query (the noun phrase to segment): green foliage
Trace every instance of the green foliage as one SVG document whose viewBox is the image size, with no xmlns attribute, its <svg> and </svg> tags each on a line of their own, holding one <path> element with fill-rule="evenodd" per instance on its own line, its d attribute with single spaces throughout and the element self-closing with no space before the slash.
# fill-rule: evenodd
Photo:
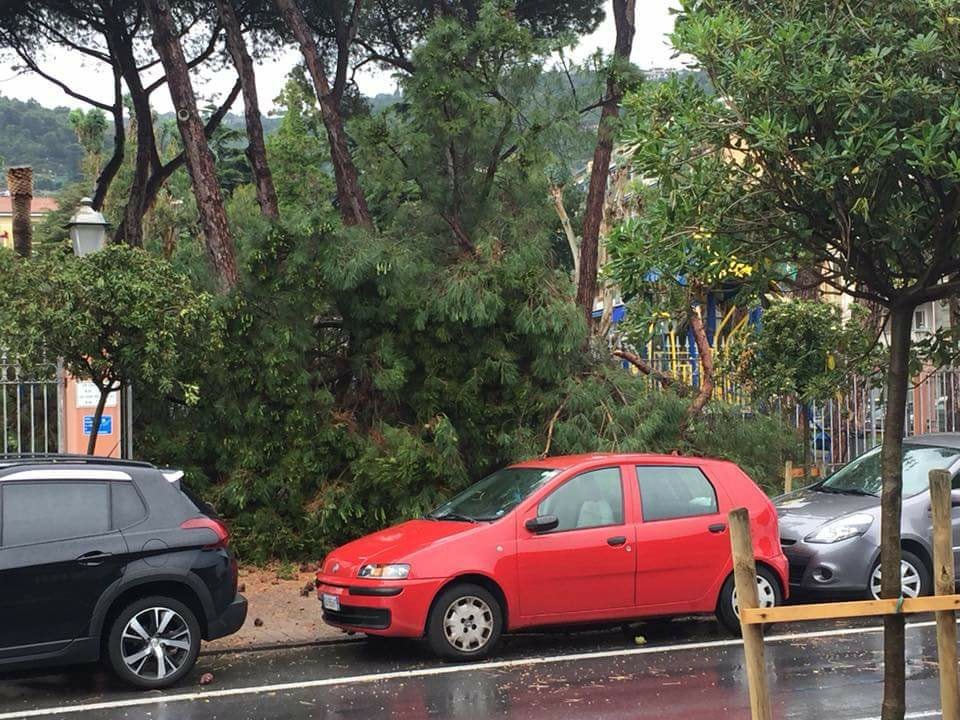
<svg viewBox="0 0 960 720">
<path fill-rule="evenodd" d="M 266 140 L 268 158 L 281 207 L 285 217 L 291 213 L 302 214 L 304 210 L 318 207 L 327 210 L 333 218 L 332 202 L 335 192 L 326 134 L 319 110 L 316 106 L 314 91 L 303 67 L 298 65 L 290 74 L 281 94 L 274 100 L 281 115 L 276 129 Z"/>
<path fill-rule="evenodd" d="M 745 336 L 727 356 L 735 359 L 736 365 L 729 369 L 736 379 L 760 399 L 775 397 L 791 397 L 802 403 L 827 400 L 854 374 L 861 377 L 877 369 L 875 338 L 864 325 L 862 314 L 855 305 L 852 318 L 844 322 L 839 306 L 814 300 L 786 300 L 774 301 L 764 312 L 762 324 L 758 330 Z"/>
<path fill-rule="evenodd" d="M 32 165 L 34 172 L 34 186 L 37 191 L 55 191 L 66 183 L 81 179 L 81 163 L 84 153 L 69 122 L 69 109 L 61 107 L 49 109 L 32 100 L 24 102 L 0 96 L 0 154 L 8 165 Z"/>
<path fill-rule="evenodd" d="M 193 377 L 182 370 L 216 352 L 219 346 L 219 323 L 210 295 L 195 292 L 186 278 L 171 271 L 168 263 L 143 251 L 121 246 L 113 246 L 79 259 L 67 254 L 53 253 L 22 261 L 12 269 L 20 296 L 9 311 L 12 315 L 0 330 L 0 346 L 14 349 L 27 365 L 53 357 L 61 359 L 65 369 L 76 377 L 90 378 L 102 391 L 117 389 L 123 384 L 136 382 L 188 405 L 197 402 L 199 389 Z"/>
<path fill-rule="evenodd" d="M 629 99 L 625 130 L 639 175 L 656 181 L 645 203 L 645 236 L 671 239 L 691 249 L 704 242 L 718 257 L 735 257 L 752 266 L 761 277 L 778 273 L 766 263 L 770 253 L 803 267 L 831 267 L 824 281 L 886 306 L 911 306 L 952 291 L 941 283 L 960 269 L 960 259 L 954 202 L 960 187 L 954 158 L 960 151 L 960 96 L 951 70 L 960 53 L 951 3 L 861 2 L 854 7 L 809 3 L 787 5 L 771 0 L 745 4 L 731 0 L 684 1 L 673 38 L 676 48 L 695 57 L 718 92 L 713 96 L 688 79 L 645 86 Z"/>
</svg>

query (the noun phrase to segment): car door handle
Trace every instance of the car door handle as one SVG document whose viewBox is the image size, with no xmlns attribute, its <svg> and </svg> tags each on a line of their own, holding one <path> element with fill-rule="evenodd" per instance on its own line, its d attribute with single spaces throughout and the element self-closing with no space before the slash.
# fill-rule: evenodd
<svg viewBox="0 0 960 720">
<path fill-rule="evenodd" d="M 607 544 L 614 547 L 623 546 L 626 542 L 626 536 L 615 536 L 607 539 Z"/>
<path fill-rule="evenodd" d="M 92 551 L 79 556 L 76 560 L 78 564 L 89 567 L 93 567 L 101 565 L 108 558 L 112 557 L 112 553 L 97 551 Z"/>
<path fill-rule="evenodd" d="M 726 524 L 722 523 L 716 523 L 708 527 L 709 532 L 716 534 L 723 533 L 726 529 Z"/>
</svg>

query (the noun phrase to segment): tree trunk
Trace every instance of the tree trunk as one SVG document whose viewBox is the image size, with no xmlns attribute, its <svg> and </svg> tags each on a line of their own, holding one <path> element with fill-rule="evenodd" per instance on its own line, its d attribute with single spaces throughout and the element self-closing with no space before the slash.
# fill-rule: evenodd
<svg viewBox="0 0 960 720">
<path fill-rule="evenodd" d="M 575 280 L 579 279 L 580 253 L 579 241 L 574 230 L 563 201 L 563 186 L 551 185 L 549 191 L 554 203 L 571 255 L 573 263 L 573 276 Z"/>
<path fill-rule="evenodd" d="M 144 87 L 138 69 L 138 65 L 131 41 L 122 22 L 118 19 L 110 6 L 101 3 L 108 29 L 108 43 L 111 55 L 116 59 L 131 99 L 133 107 L 133 118 L 136 140 L 136 150 L 134 162 L 134 171 L 122 219 L 114 234 L 113 241 L 119 243 L 125 242 L 134 247 L 143 247 L 142 221 L 144 213 L 144 201 L 147 182 L 156 152 L 152 113 L 149 96 Z"/>
<path fill-rule="evenodd" d="M 246 154 L 250 162 L 254 178 L 258 203 L 264 216 L 274 220 L 279 219 L 279 210 L 278 199 L 267 159 L 253 63 L 244 41 L 240 24 L 232 4 L 232 0 L 215 0 L 217 10 L 226 32 L 227 47 L 239 76 L 244 100 L 245 114 L 245 121 L 248 143 Z"/>
<path fill-rule="evenodd" d="M 7 168 L 7 184 L 11 196 L 12 214 L 12 225 L 14 249 L 21 257 L 28 258 L 32 255 L 32 233 L 31 208 L 33 193 L 33 175 L 31 166 L 19 166 Z"/>
<path fill-rule="evenodd" d="M 111 184 L 123 163 L 125 152 L 126 136 L 124 122 L 122 84 L 122 76 L 119 69 L 115 67 L 114 72 L 115 101 L 112 114 L 114 126 L 114 148 L 110 159 L 102 169 L 97 179 L 94 194 L 92 200 L 92 207 L 96 210 L 101 211 Z"/>
<path fill-rule="evenodd" d="M 688 315 L 688 319 L 701 362 L 700 386 L 697 394 L 687 411 L 684 423 L 684 428 L 694 419 L 700 415 L 712 396 L 714 385 L 714 374 L 713 351 L 708 340 L 699 308 L 692 308 Z"/>
<path fill-rule="evenodd" d="M 883 598 L 900 598 L 901 592 L 902 442 L 905 426 L 905 410 L 909 381 L 909 359 L 913 306 L 892 307 L 890 314 L 890 353 L 886 384 L 887 400 L 881 458 L 882 489 L 881 502 L 881 569 L 882 577 L 881 594 Z M 905 713 L 905 635 L 904 618 L 902 614 L 884 616 L 884 690 L 882 708 L 882 720 L 902 720 Z"/>
<path fill-rule="evenodd" d="M 338 99 L 331 91 L 321 56 L 312 32 L 302 12 L 293 0 L 273 0 L 276 6 L 299 44 L 314 85 L 321 111 L 321 116 L 327 133 L 335 179 L 339 210 L 345 226 L 359 225 L 373 228 L 373 223 L 359 179 L 358 172 L 350 154 Z"/>
<path fill-rule="evenodd" d="M 109 395 L 109 391 L 105 390 L 98 385 L 100 391 L 100 395 L 96 406 L 87 447 L 87 455 L 94 455 L 98 436 L 101 419 L 103 415 L 106 402 Z"/>
<path fill-rule="evenodd" d="M 149 0 L 145 3 L 153 30 L 152 41 L 164 67 L 172 101 L 176 110 L 177 122 L 183 142 L 186 160 L 205 238 L 207 252 L 215 270 L 222 290 L 230 290 L 238 285 L 239 276 L 233 239 L 230 233 L 214 162 L 199 114 L 186 63 L 167 0 Z"/>
<path fill-rule="evenodd" d="M 619 115 L 619 104 L 623 92 L 612 73 L 607 79 L 606 99 L 603 103 L 591 171 L 580 250 L 580 262 L 576 301 L 590 326 L 597 288 L 597 265 L 600 227 L 602 222 L 611 155 L 613 148 L 616 121 Z M 614 62 L 627 62 L 630 56 L 635 29 L 635 0 L 613 0 L 616 35 L 614 54 Z"/>
</svg>

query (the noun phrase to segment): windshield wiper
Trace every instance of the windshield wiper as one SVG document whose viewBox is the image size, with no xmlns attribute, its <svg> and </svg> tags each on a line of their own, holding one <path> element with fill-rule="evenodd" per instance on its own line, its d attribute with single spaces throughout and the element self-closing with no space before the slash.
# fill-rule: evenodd
<svg viewBox="0 0 960 720">
<path fill-rule="evenodd" d="M 841 488 L 822 486 L 815 489 L 821 492 L 836 494 L 843 494 L 857 496 L 861 496 L 878 497 L 874 494 L 859 488 Z"/>
<path fill-rule="evenodd" d="M 449 512 L 441 515 L 431 515 L 430 517 L 435 520 L 442 520 L 461 521 L 473 523 L 478 523 L 477 519 L 469 516 L 460 514 L 453 512 Z"/>
</svg>

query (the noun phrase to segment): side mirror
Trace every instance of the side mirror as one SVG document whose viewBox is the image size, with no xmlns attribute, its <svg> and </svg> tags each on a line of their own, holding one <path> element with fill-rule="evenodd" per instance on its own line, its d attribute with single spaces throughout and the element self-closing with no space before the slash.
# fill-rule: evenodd
<svg viewBox="0 0 960 720">
<path fill-rule="evenodd" d="M 960 507 L 960 489 L 955 489 L 951 491 L 951 507 Z"/>
<path fill-rule="evenodd" d="M 545 515 L 529 519 L 525 524 L 526 529 L 533 533 L 541 533 L 556 529 L 559 525 L 559 519 L 553 515 Z"/>
</svg>

